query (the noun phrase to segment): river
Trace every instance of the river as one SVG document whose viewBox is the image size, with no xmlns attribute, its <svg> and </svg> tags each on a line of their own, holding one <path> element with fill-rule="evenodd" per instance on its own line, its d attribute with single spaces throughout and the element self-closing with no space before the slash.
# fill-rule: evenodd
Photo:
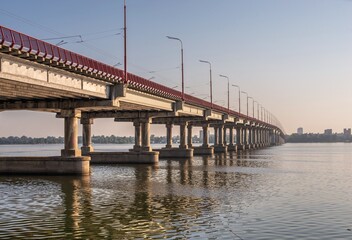
<svg viewBox="0 0 352 240">
<path fill-rule="evenodd" d="M 157 165 L 91 165 L 91 175 L 84 177 L 50 176 L 0 176 L 0 239 L 162 239 L 320 239 L 352 239 L 352 145 L 348 143 L 319 144 L 289 144 L 237 154 L 217 155 L 210 157 L 195 157 L 191 160 L 161 159 Z M 0 145 L 0 156 L 11 155 L 58 155 L 61 145 Z M 97 151 L 116 149 L 121 150 L 129 148 L 129 145 L 95 145 Z"/>
</svg>

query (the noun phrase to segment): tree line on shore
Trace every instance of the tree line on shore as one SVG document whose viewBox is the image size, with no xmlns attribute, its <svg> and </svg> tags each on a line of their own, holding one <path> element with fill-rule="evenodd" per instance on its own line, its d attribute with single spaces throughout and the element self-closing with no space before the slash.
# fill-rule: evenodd
<svg viewBox="0 0 352 240">
<path fill-rule="evenodd" d="M 11 136 L 7 137 L 0 137 L 0 145 L 11 144 L 64 144 L 64 137 L 57 137 L 51 136 L 34 138 L 36 137 L 30 137 L 24 136 L 20 137 L 16 136 Z M 117 136 L 113 135 L 109 136 L 99 135 L 101 136 L 92 136 L 92 143 L 101 144 L 134 144 L 134 137 L 130 136 Z M 151 135 L 150 142 L 154 144 L 166 144 L 166 136 L 159 136 Z M 172 142 L 175 143 L 179 142 L 179 136 L 175 136 L 172 138 Z M 193 142 L 199 142 L 199 138 L 196 136 L 193 137 Z M 77 142 L 82 143 L 82 138 L 80 135 Z"/>
</svg>

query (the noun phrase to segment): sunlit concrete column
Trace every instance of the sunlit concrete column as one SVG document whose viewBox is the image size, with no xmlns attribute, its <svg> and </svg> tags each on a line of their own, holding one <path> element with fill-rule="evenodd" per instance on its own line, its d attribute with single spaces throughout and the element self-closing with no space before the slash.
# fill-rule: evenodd
<svg viewBox="0 0 352 240">
<path fill-rule="evenodd" d="M 247 129 L 245 126 L 243 129 L 243 144 L 246 145 L 248 144 L 248 138 Z"/>
<path fill-rule="evenodd" d="M 231 151 L 237 151 L 237 145 L 234 144 L 234 137 L 233 126 L 230 126 L 229 129 L 229 141 L 228 150 Z"/>
<path fill-rule="evenodd" d="M 248 127 L 248 145 L 252 145 L 252 127 Z"/>
<path fill-rule="evenodd" d="M 262 148 L 264 146 L 263 137 L 263 129 L 260 129 L 260 144 Z"/>
<path fill-rule="evenodd" d="M 167 132 L 166 135 L 167 141 L 166 148 L 172 148 L 172 129 L 173 125 L 169 123 L 167 124 L 166 125 Z"/>
<path fill-rule="evenodd" d="M 151 151 L 150 140 L 150 126 L 151 120 L 148 118 L 144 119 L 139 120 L 141 121 L 142 143 L 141 151 Z"/>
<path fill-rule="evenodd" d="M 254 126 L 252 130 L 252 135 L 253 133 L 252 138 L 252 143 L 254 148 L 257 148 L 256 139 L 256 127 Z"/>
<path fill-rule="evenodd" d="M 236 130 L 236 145 L 242 145 L 242 129 L 239 127 L 237 127 Z"/>
<path fill-rule="evenodd" d="M 186 140 L 186 132 L 187 122 L 184 122 L 180 124 L 180 143 L 179 148 L 183 149 L 187 149 Z"/>
<path fill-rule="evenodd" d="M 274 129 L 271 129 L 269 132 L 269 142 L 271 146 L 275 145 L 276 143 L 276 138 L 275 140 L 276 134 Z"/>
<path fill-rule="evenodd" d="M 232 146 L 234 145 L 234 140 L 233 131 L 233 127 L 229 127 L 229 145 Z"/>
<path fill-rule="evenodd" d="M 269 135 L 269 130 L 267 130 L 266 133 L 266 140 L 267 146 L 270 146 Z"/>
<path fill-rule="evenodd" d="M 68 109 L 70 110 L 61 110 L 61 116 L 64 117 L 64 148 L 61 152 L 61 156 L 66 157 L 72 157 L 81 156 L 81 150 L 78 149 L 78 119 L 81 115 L 81 112 L 77 110 L 73 109 Z"/>
<path fill-rule="evenodd" d="M 227 139 L 227 129 L 228 129 L 225 125 L 224 130 L 223 136 L 224 142 L 223 140 L 225 146 L 226 145 L 228 144 Z"/>
<path fill-rule="evenodd" d="M 81 119 L 82 129 L 82 143 L 81 152 L 83 156 L 88 156 L 89 154 L 90 153 L 94 151 L 93 147 L 92 146 L 92 140 L 91 135 L 92 137 L 91 130 L 91 126 L 93 123 L 93 119 L 87 118 L 83 118 Z"/>
<path fill-rule="evenodd" d="M 218 145 L 218 127 L 214 127 L 214 146 Z"/>
<path fill-rule="evenodd" d="M 225 126 L 221 125 L 219 127 L 219 136 L 218 141 L 219 139 L 219 144 L 217 145 L 221 146 L 224 146 L 224 135 L 223 137 L 224 133 L 224 127 Z"/>
<path fill-rule="evenodd" d="M 135 120 L 133 123 L 133 124 L 135 128 L 135 143 L 133 149 L 135 151 L 140 151 L 141 149 L 142 138 L 141 129 L 141 124 L 139 120 Z"/>
<path fill-rule="evenodd" d="M 205 124 L 202 126 L 203 130 L 203 142 L 202 146 L 205 147 L 209 147 L 209 142 L 208 129 L 209 125 L 207 124 Z"/>
<path fill-rule="evenodd" d="M 192 125 L 188 124 L 187 129 L 188 130 L 187 133 L 187 142 L 188 148 L 191 148 L 192 146 Z"/>
</svg>

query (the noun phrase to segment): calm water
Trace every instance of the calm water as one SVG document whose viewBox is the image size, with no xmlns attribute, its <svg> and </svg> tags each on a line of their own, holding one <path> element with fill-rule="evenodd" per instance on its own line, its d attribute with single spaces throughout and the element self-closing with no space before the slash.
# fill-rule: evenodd
<svg viewBox="0 0 352 240">
<path fill-rule="evenodd" d="M 91 177 L 48 177 L 0 176 L 0 239 L 44 239 L 48 238 L 67 239 L 159 239 L 163 238 L 178 239 L 333 239 L 352 239 L 352 160 L 352 144 L 287 144 L 282 146 L 249 152 L 239 155 L 216 155 L 212 157 L 196 157 L 191 160 L 160 160 L 158 166 L 136 165 L 113 166 L 109 165 L 92 166 Z M 59 153 L 60 145 L 41 146 L 0 146 L 0 155 L 54 155 Z M 99 150 L 116 148 L 112 145 L 95 146 Z M 128 147 L 119 145 L 119 149 Z"/>
</svg>

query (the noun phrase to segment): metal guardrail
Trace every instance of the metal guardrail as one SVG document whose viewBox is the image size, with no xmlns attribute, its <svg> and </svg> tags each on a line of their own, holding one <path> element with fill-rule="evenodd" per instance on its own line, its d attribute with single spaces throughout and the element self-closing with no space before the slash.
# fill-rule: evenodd
<svg viewBox="0 0 352 240">
<path fill-rule="evenodd" d="M 0 46 L 4 46 L 8 48 L 12 51 L 18 51 L 18 55 L 21 57 L 28 57 L 33 56 L 45 63 L 57 67 L 63 66 L 68 68 L 72 71 L 82 74 L 82 72 L 96 76 L 103 81 L 109 82 L 112 84 L 122 82 L 124 75 L 123 70 L 116 68 L 95 60 L 43 41 L 0 25 Z M 173 89 L 151 81 L 136 75 L 128 73 L 128 77 L 127 84 L 131 87 L 175 100 L 181 100 L 182 93 Z M 223 107 L 206 101 L 187 94 L 184 94 L 184 101 L 189 104 L 210 109 L 211 109 L 250 121 L 254 121 L 258 123 L 263 124 L 280 129 L 283 132 L 279 127 L 255 118 L 250 117 L 232 110 Z"/>
</svg>

